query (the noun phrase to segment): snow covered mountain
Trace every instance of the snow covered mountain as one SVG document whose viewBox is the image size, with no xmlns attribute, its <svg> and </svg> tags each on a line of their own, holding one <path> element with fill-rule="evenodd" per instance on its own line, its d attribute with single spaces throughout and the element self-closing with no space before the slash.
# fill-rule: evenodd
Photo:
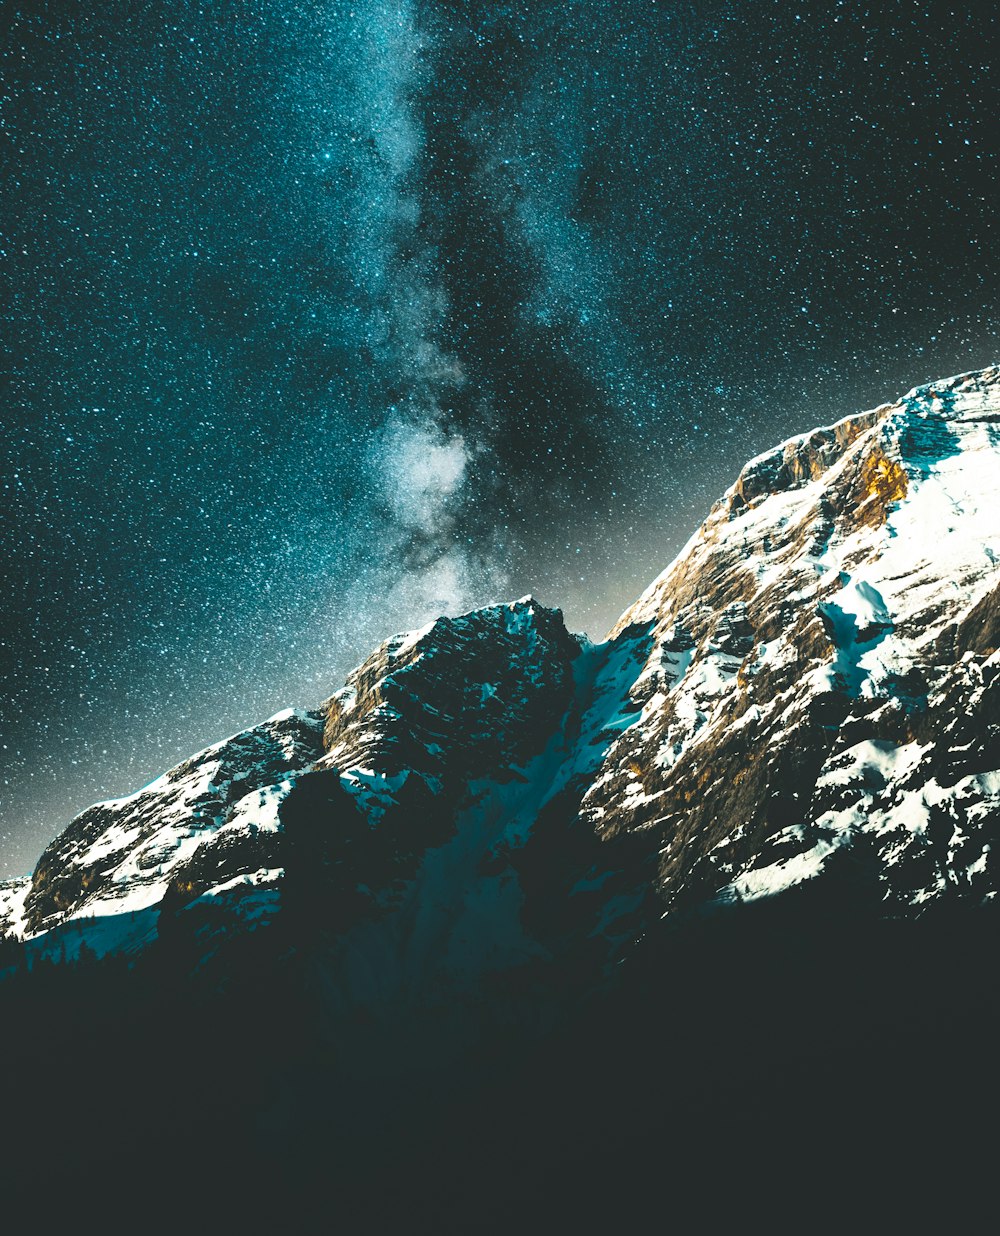
<svg viewBox="0 0 1000 1236">
<path fill-rule="evenodd" d="M 916 389 L 899 401 L 796 438 L 750 462 L 679 556 L 597 646 L 566 632 L 559 613 L 525 598 L 390 639 L 318 710 L 287 712 L 196 755 L 134 795 L 84 811 L 46 851 L 30 879 L 0 889 L 0 925 L 39 953 L 142 949 L 165 916 L 210 920 L 216 933 L 255 929 L 279 913 L 296 837 L 314 821 L 323 834 L 309 841 L 329 870 L 328 921 L 356 933 L 382 991 L 424 984 L 430 969 L 442 982 L 552 954 L 553 939 L 602 938 L 609 958 L 674 910 L 765 897 L 848 866 L 870 876 L 869 892 L 891 916 L 952 898 L 981 902 L 997 893 L 995 838 L 1000 800 L 1000 653 L 1000 373 L 994 368 Z"/>
<path fill-rule="evenodd" d="M 353 1128 L 371 1108 L 373 1079 L 410 1077 L 417 1066 L 447 1068 L 490 1035 L 531 1034 L 634 970 L 633 991 L 666 983 L 672 1003 L 654 1024 L 677 1030 L 679 1009 L 704 1004 L 683 1057 L 725 1018 L 703 976 L 727 966 L 729 987 L 804 921 L 741 953 L 734 944 L 759 907 L 811 907 L 842 936 L 859 923 L 917 924 L 996 910 L 1000 809 L 1000 368 L 917 387 L 901 399 L 793 439 L 750 462 L 679 555 L 598 645 L 567 632 L 560 613 L 524 597 L 389 639 L 319 708 L 287 711 L 200 753 L 127 798 L 90 807 L 47 848 L 31 878 L 0 887 L 0 963 L 22 991 L 34 972 L 87 974 L 101 957 L 159 992 L 190 978 L 202 992 L 249 991 L 242 1009 L 256 1020 L 277 990 L 301 1012 L 305 992 L 337 1051 L 337 1105 L 360 1077 Z M 687 979 L 676 940 L 734 922 L 724 946 L 701 945 Z M 630 1053 L 636 1031 L 617 1007 L 599 1037 Z M 836 956 L 814 932 L 810 955 L 835 989 Z M 740 1056 L 728 1045 L 711 1056 L 713 1076 Z M 646 1044 L 647 1073 L 664 1049 Z"/>
</svg>

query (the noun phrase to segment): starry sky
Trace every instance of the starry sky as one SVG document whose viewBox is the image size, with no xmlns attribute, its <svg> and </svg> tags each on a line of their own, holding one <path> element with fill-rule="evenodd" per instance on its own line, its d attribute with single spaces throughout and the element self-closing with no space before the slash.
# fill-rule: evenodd
<svg viewBox="0 0 1000 1236">
<path fill-rule="evenodd" d="M 2 319 L 3 680 L 0 878 L 28 871 L 45 843 L 92 800 L 133 791 L 182 757 L 289 704 L 316 704 L 388 633 L 530 591 L 596 638 L 670 560 L 747 458 L 786 436 L 897 395 L 917 383 L 996 361 L 998 279 L 995 20 L 961 5 L 782 1 L 526 0 L 168 0 L 26 3 L 0 4 L 0 312 Z"/>
</svg>

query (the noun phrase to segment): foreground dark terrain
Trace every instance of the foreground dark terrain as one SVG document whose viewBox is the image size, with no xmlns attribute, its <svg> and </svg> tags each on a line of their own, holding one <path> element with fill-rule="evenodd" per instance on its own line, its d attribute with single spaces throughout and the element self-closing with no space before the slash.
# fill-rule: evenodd
<svg viewBox="0 0 1000 1236">
<path fill-rule="evenodd" d="M 842 1208 L 864 1227 L 934 1219 L 960 1228 L 989 1197 L 997 1104 L 996 855 L 1000 793 L 1000 372 L 991 370 L 946 380 L 787 443 L 748 465 L 683 552 L 597 646 L 567 632 L 560 615 L 527 597 L 390 639 L 316 710 L 290 710 L 195 756 L 129 798 L 89 808 L 46 849 L 31 879 L 0 887 L 4 1090 L 2 1162 L 9 1195 L 53 1221 L 88 1211 L 161 1220 L 384 1230 L 711 1229 L 724 1223 L 817 1225 Z"/>
</svg>

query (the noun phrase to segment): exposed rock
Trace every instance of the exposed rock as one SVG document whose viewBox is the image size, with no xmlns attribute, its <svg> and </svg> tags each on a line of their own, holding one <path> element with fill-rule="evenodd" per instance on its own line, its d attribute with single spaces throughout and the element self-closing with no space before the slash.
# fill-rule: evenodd
<svg viewBox="0 0 1000 1236">
<path fill-rule="evenodd" d="M 996 895 L 995 831 L 1000 795 L 996 679 L 1000 624 L 1000 376 L 995 368 L 917 389 L 902 399 L 792 440 L 751 462 L 680 555 L 597 646 L 567 634 L 560 614 L 525 597 L 387 640 L 317 712 L 289 712 L 203 752 L 128 799 L 92 807 L 47 848 L 29 884 L 0 889 L 4 929 L 42 953 L 68 923 L 85 923 L 101 949 L 143 949 L 164 927 L 228 919 L 234 936 L 293 913 L 338 938 L 332 953 L 346 1001 L 362 997 L 353 957 L 366 956 L 387 1004 L 448 989 L 486 974 L 575 956 L 576 972 L 597 975 L 672 913 L 768 897 L 840 871 L 845 853 L 871 874 L 865 887 L 887 914 L 911 914 L 955 897 L 978 903 Z M 310 917 L 309 898 L 326 907 Z"/>
</svg>

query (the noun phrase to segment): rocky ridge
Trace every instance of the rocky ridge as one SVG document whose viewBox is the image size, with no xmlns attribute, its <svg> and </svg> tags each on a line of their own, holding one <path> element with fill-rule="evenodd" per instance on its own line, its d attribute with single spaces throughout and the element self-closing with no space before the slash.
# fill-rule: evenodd
<svg viewBox="0 0 1000 1236">
<path fill-rule="evenodd" d="M 196 924 L 216 942 L 269 926 L 307 894 L 325 906 L 317 921 L 336 938 L 344 1000 L 411 997 L 572 956 L 601 971 L 665 918 L 781 894 L 793 887 L 842 878 L 886 915 L 913 915 L 944 901 L 986 902 L 997 895 L 996 835 L 1000 809 L 1000 466 L 1000 371 L 994 368 L 917 388 L 900 400 L 793 439 L 749 463 L 685 548 L 598 645 L 567 633 L 560 614 L 526 597 L 389 639 L 318 710 L 289 710 L 186 761 L 136 794 L 86 810 L 49 846 L 30 879 L 0 886 L 0 931 L 38 956 L 144 951 L 170 924 Z"/>
</svg>

